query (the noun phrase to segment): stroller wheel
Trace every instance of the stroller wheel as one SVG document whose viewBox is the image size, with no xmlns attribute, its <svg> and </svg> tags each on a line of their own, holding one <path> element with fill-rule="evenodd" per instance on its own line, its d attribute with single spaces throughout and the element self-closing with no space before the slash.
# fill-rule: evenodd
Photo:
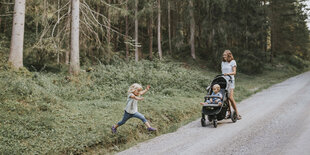
<svg viewBox="0 0 310 155">
<path fill-rule="evenodd" d="M 208 121 L 211 122 L 212 122 L 212 117 L 210 116 L 208 116 Z"/>
<path fill-rule="evenodd" d="M 213 120 L 213 124 L 216 129 L 217 127 L 217 120 Z"/>
<path fill-rule="evenodd" d="M 234 124 L 237 120 L 237 115 L 235 111 L 232 113 L 231 114 L 231 119 Z"/>
<path fill-rule="evenodd" d="M 207 126 L 206 121 L 204 118 L 201 118 L 201 123 L 202 127 L 206 127 Z"/>
</svg>

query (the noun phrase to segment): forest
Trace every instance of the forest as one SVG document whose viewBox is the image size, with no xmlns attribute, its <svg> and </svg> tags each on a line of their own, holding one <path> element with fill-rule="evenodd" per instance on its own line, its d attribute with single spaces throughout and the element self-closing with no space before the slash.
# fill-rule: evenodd
<svg viewBox="0 0 310 155">
<path fill-rule="evenodd" d="M 310 66 L 310 44 L 306 0 L 134 0 L 0 0 L 0 148 L 0 154 L 82 154 L 86 152 L 103 154 L 119 152 L 136 144 L 162 134 L 171 132 L 200 116 L 200 107 L 196 104 L 201 101 L 205 93 L 205 88 L 215 75 L 219 74 L 223 51 L 227 49 L 231 50 L 238 65 L 237 72 L 236 101 L 239 102 L 255 93 L 283 80 L 308 70 Z M 129 122 L 128 128 L 121 128 L 119 134 L 115 135 L 110 134 L 111 127 L 122 115 L 126 95 L 129 85 L 137 82 L 145 86 L 150 84 L 151 88 L 145 99 L 141 104 L 141 110 L 159 130 L 156 134 L 145 133 L 141 124 L 136 120 Z"/>
<path fill-rule="evenodd" d="M 280 57 L 297 66 L 302 66 L 303 60 L 309 60 L 309 31 L 306 24 L 307 15 L 304 0 L 201 0 L 178 1 L 174 0 L 153 0 L 149 1 L 137 0 L 97 0 L 89 1 L 83 0 L 74 6 L 72 2 L 67 0 L 28 0 L 26 4 L 24 0 L 17 1 L 25 4 L 23 13 L 25 17 L 24 26 L 24 49 L 18 52 L 23 52 L 23 56 L 16 60 L 12 58 L 11 62 L 18 61 L 23 61 L 23 65 L 30 70 L 40 70 L 45 66 L 54 67 L 58 65 L 69 65 L 73 51 L 78 54 L 75 61 L 77 65 L 86 66 L 96 65 L 100 63 L 107 64 L 111 63 L 115 57 L 128 61 L 133 59 L 137 61 L 144 59 L 149 60 L 167 58 L 204 60 L 214 67 L 220 59 L 222 52 L 226 49 L 230 49 L 239 61 L 241 71 L 247 73 L 262 71 L 264 63 L 272 63 L 275 57 Z M 3 61 L 7 61 L 10 49 L 17 45 L 11 43 L 13 26 L 14 0 L 3 0 L 0 4 L 0 34 L 1 40 L 0 45 Z M 79 20 L 73 24 L 73 7 L 80 7 L 76 14 Z M 71 33 L 76 26 L 77 36 L 72 36 Z M 74 37 L 78 37 L 73 45 Z M 23 29 L 16 28 L 20 31 Z"/>
</svg>

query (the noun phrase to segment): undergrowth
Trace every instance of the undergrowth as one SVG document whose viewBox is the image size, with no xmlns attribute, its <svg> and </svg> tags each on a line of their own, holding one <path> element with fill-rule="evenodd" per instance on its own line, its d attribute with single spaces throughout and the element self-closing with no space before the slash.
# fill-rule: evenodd
<svg viewBox="0 0 310 155">
<path fill-rule="evenodd" d="M 189 65 L 184 63 L 159 61 L 152 62 L 148 61 L 132 62 L 127 63 L 120 61 L 112 65 L 99 65 L 94 67 L 88 72 L 83 72 L 77 77 L 70 76 L 65 72 L 54 73 L 48 72 L 30 72 L 25 69 L 19 71 L 9 70 L 5 67 L 0 68 L 0 141 L 0 154 L 39 154 L 82 153 L 98 150 L 102 153 L 108 153 L 120 151 L 142 141 L 165 133 L 174 131 L 183 124 L 200 116 L 200 107 L 198 103 L 202 101 L 205 93 L 205 88 L 217 73 L 206 69 L 202 69 L 194 64 Z M 239 73 L 236 78 L 236 99 L 239 101 L 273 84 L 281 81 L 300 72 L 294 66 L 288 69 L 286 65 L 267 66 L 262 74 L 252 76 Z M 145 96 L 145 100 L 139 102 L 139 111 L 144 114 L 154 127 L 159 128 L 157 133 L 148 133 L 140 120 L 132 119 L 119 129 L 117 134 L 113 135 L 110 130 L 111 126 L 121 119 L 125 105 L 128 87 L 133 83 L 139 83 L 145 86 L 150 83 L 151 89 Z"/>
</svg>

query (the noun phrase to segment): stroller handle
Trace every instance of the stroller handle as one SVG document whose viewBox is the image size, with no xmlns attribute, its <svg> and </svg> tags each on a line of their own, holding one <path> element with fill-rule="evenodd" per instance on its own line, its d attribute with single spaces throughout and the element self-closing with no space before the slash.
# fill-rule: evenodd
<svg viewBox="0 0 310 155">
<path fill-rule="evenodd" d="M 230 75 L 224 75 L 226 76 L 228 76 L 231 81 L 232 79 L 232 77 Z M 216 77 L 225 76 L 223 75 L 225 74 L 219 74 L 221 75 L 217 75 Z"/>
<path fill-rule="evenodd" d="M 232 79 L 231 75 L 225 75 L 228 76 L 230 78 L 229 81 L 232 81 Z M 217 75 L 216 77 L 224 76 L 224 74 L 219 74 L 221 75 Z"/>
</svg>

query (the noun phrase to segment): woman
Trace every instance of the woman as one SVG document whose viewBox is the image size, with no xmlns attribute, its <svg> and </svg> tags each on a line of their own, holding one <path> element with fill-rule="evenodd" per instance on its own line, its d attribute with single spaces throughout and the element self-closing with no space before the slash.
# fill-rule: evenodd
<svg viewBox="0 0 310 155">
<path fill-rule="evenodd" d="M 231 103 L 237 115 L 237 119 L 239 120 L 241 119 L 241 115 L 239 115 L 239 113 L 237 109 L 235 99 L 234 101 L 234 96 L 235 80 L 234 75 L 236 75 L 236 69 L 237 65 L 230 50 L 225 50 L 223 54 L 223 57 L 221 65 L 222 75 L 223 73 L 225 77 L 229 79 L 229 76 L 227 75 L 230 75 L 232 79 L 231 79 L 232 81 L 230 89 L 229 100 Z M 228 117 L 230 116 L 229 114 Z"/>
</svg>

